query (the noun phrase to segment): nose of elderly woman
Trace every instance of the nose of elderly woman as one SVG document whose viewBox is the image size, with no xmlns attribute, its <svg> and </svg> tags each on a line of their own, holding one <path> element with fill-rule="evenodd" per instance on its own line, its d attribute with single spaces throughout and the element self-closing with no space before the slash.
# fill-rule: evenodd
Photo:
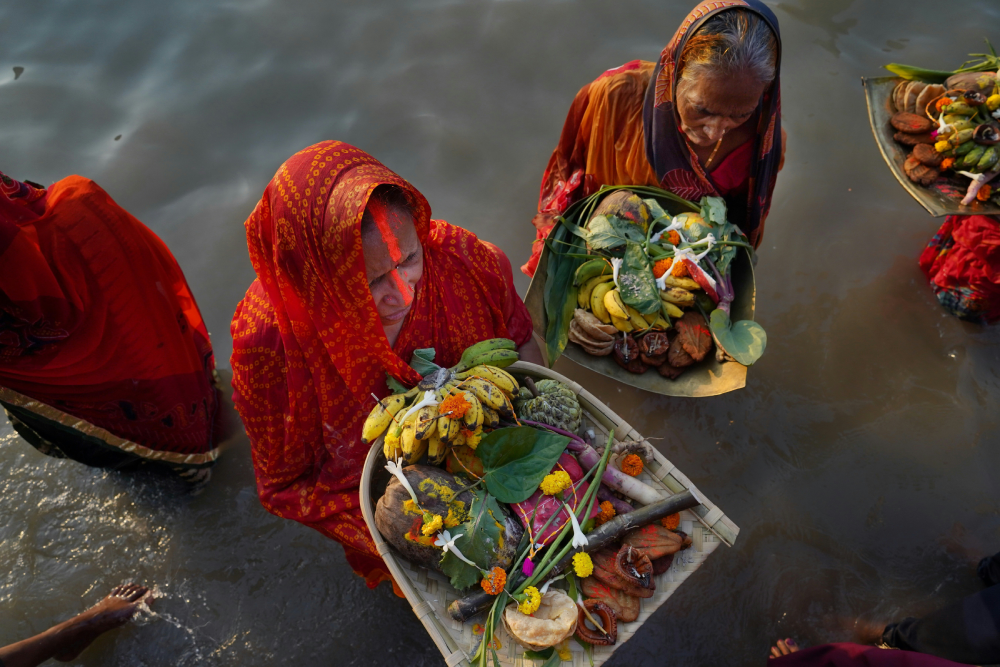
<svg viewBox="0 0 1000 667">
<path fill-rule="evenodd" d="M 418 278 L 413 271 L 401 268 L 398 268 L 389 274 L 391 284 L 391 288 L 386 296 L 386 301 L 394 306 L 407 307 L 412 303 Z"/>
</svg>

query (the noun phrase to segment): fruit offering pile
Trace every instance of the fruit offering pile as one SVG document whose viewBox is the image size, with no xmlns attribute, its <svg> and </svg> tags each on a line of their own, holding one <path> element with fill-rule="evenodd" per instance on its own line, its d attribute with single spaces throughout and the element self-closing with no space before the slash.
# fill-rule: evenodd
<svg viewBox="0 0 1000 667">
<path fill-rule="evenodd" d="M 766 338 L 763 329 L 753 321 L 731 322 L 729 313 L 735 294 L 731 275 L 732 263 L 739 248 L 753 251 L 740 230 L 727 221 L 724 200 L 706 196 L 698 206 L 680 199 L 687 211 L 671 217 L 654 197 L 644 199 L 626 188 L 597 194 L 603 197 L 587 221 L 572 233 L 584 240 L 587 254 L 555 252 L 548 269 L 564 270 L 566 263 L 584 258 L 574 271 L 569 299 L 574 307 L 565 338 L 593 356 L 612 356 L 621 367 L 638 375 L 654 367 L 661 376 L 672 380 L 719 348 L 719 361 L 732 359 L 749 366 L 763 354 Z M 549 348 L 558 347 L 560 331 L 549 328 Z M 546 305 L 547 313 L 558 309 L 556 305 Z"/>
<path fill-rule="evenodd" d="M 375 526 L 400 555 L 416 564 L 442 572 L 456 589 L 466 592 L 448 610 L 459 621 L 489 610 L 474 663 L 484 666 L 494 659 L 499 623 L 527 650 L 526 659 L 563 651 L 574 636 L 586 646 L 615 644 L 618 625 L 638 620 L 641 599 L 651 597 L 657 588 L 654 577 L 670 568 L 674 554 L 692 543 L 678 528 L 679 511 L 698 504 L 691 494 L 666 497 L 636 478 L 654 455 L 647 442 L 614 443 L 613 432 L 599 452 L 584 436 L 593 431 L 573 390 L 558 380 L 518 378 L 503 368 L 518 358 L 512 340 L 491 339 L 468 348 L 454 368 L 434 367 L 432 350 L 419 350 L 425 372 L 419 385 L 380 400 L 363 425 L 363 442 L 381 443 L 392 478 L 375 508 Z"/>
</svg>

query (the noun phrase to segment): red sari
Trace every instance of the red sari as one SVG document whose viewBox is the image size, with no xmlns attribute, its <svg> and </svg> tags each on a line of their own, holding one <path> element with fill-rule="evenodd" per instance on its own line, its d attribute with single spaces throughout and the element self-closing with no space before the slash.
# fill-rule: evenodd
<svg viewBox="0 0 1000 667">
<path fill-rule="evenodd" d="M 181 270 L 167 247 L 154 233 L 118 205 L 94 182 L 78 176 L 66 177 L 45 190 L 0 174 L 0 400 L 97 437 L 105 444 L 135 455 L 181 467 L 209 465 L 217 458 L 213 443 L 217 399 L 213 381 L 214 359 L 206 327 Z"/>
<path fill-rule="evenodd" d="M 232 324 L 235 403 L 250 438 L 259 496 L 267 511 L 308 525 L 343 544 L 350 566 L 372 587 L 390 578 L 361 516 L 358 488 L 367 447 L 360 444 L 360 428 L 374 404 L 373 393 L 380 398 L 388 395 L 386 373 L 410 387 L 421 378 L 407 363 L 415 349 L 435 347 L 437 364 L 454 366 L 467 346 L 490 337 L 508 337 L 520 345 L 531 339 L 531 318 L 514 290 L 510 263 L 502 252 L 463 229 L 430 218 L 430 206 L 415 188 L 364 152 L 342 142 L 326 141 L 296 153 L 278 170 L 246 224 L 250 258 L 258 276 L 237 308 Z M 394 347 L 386 339 L 367 283 L 360 231 L 361 218 L 372 191 L 381 184 L 397 185 L 405 191 L 424 253 L 424 269 L 410 310 Z"/>
</svg>

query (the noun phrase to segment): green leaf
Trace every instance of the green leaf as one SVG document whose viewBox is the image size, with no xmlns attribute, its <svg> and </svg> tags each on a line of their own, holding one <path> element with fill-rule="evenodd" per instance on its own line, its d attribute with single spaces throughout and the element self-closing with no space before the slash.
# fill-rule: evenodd
<svg viewBox="0 0 1000 667">
<path fill-rule="evenodd" d="M 663 220 L 668 222 L 673 218 L 667 211 L 665 211 L 656 199 L 648 198 L 642 200 L 650 210 L 651 216 L 650 226 L 651 225 L 658 221 Z"/>
<path fill-rule="evenodd" d="M 557 652 L 548 658 L 545 663 L 543 663 L 542 667 L 557 667 L 561 662 L 561 658 Z"/>
<path fill-rule="evenodd" d="M 710 323 L 711 330 L 726 353 L 745 366 L 749 366 L 758 360 L 764 353 L 767 341 L 766 333 L 760 325 L 750 320 L 744 320 L 732 323 L 728 314 L 719 308 L 711 312 Z"/>
<path fill-rule="evenodd" d="M 547 660 L 551 658 L 554 652 L 554 647 L 550 647 L 541 651 L 526 650 L 523 658 L 531 660 Z"/>
<path fill-rule="evenodd" d="M 724 199 L 717 197 L 703 197 L 700 203 L 702 217 L 707 220 L 716 225 L 720 225 L 726 223 L 726 205 Z"/>
<path fill-rule="evenodd" d="M 386 378 L 388 387 L 391 393 L 394 394 L 406 393 L 408 390 L 405 386 L 390 375 L 386 372 Z"/>
<path fill-rule="evenodd" d="M 473 499 L 467 521 L 451 530 L 451 535 L 460 534 L 460 538 L 456 539 L 455 545 L 464 556 L 477 564 L 479 568 L 469 565 L 450 552 L 444 554 L 441 561 L 442 572 L 450 577 L 452 585 L 459 590 L 478 584 L 483 576 L 478 568 L 488 569 L 495 559 L 496 554 L 499 550 L 501 536 L 506 517 L 495 498 L 480 489 L 472 489 Z"/>
<path fill-rule="evenodd" d="M 434 348 L 415 349 L 411 358 L 410 366 L 423 377 L 429 375 L 442 367 L 432 363 L 437 353 Z"/>
<path fill-rule="evenodd" d="M 576 304 L 577 288 L 574 283 L 576 269 L 585 260 L 554 253 L 551 246 L 547 249 L 548 261 L 543 298 L 546 315 L 546 341 L 548 356 L 551 365 L 561 355 L 567 344 L 569 327 Z M 568 225 L 560 225 L 555 227 L 550 235 L 549 240 L 564 242 L 563 247 L 566 253 L 571 253 L 575 250 L 585 251 L 583 239 L 573 235 L 567 229 Z"/>
<path fill-rule="evenodd" d="M 501 502 L 511 504 L 521 502 L 531 496 L 559 458 L 569 441 L 568 437 L 526 426 L 496 429 L 483 438 L 476 451 L 483 464 L 485 484 L 490 493 Z"/>
<path fill-rule="evenodd" d="M 644 314 L 653 312 L 660 307 L 659 293 L 648 257 L 639 243 L 627 242 L 624 259 L 618 278 L 619 289 L 623 302 Z"/>
<path fill-rule="evenodd" d="M 587 242 L 593 250 L 606 250 L 620 247 L 629 241 L 638 242 L 645 242 L 645 233 L 640 226 L 614 216 L 594 216 L 587 225 Z"/>
</svg>

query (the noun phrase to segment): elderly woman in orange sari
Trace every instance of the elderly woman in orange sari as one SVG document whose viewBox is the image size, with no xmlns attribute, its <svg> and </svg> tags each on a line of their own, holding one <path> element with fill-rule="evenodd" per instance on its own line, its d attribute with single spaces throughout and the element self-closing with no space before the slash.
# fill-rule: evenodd
<svg viewBox="0 0 1000 667">
<path fill-rule="evenodd" d="M 780 125 L 780 35 L 776 16 L 759 0 L 707 0 L 694 7 L 656 62 L 633 61 L 606 72 L 578 92 L 570 108 L 558 144 L 543 175 L 537 215 L 531 220 L 537 231 L 531 256 L 521 271 L 532 277 L 554 222 L 573 203 L 598 191 L 602 185 L 655 185 L 694 202 L 707 195 L 725 198 L 730 220 L 744 232 L 755 247 L 759 246 L 784 148 L 784 135 Z"/>
<path fill-rule="evenodd" d="M 349 565 L 373 587 L 390 578 L 361 516 L 358 488 L 367 448 L 360 443 L 361 428 L 376 399 L 388 395 L 387 376 L 412 387 L 421 378 L 407 363 L 416 349 L 434 347 L 438 365 L 455 365 L 466 347 L 487 338 L 502 337 L 514 340 L 525 359 L 541 362 L 528 313 L 513 287 L 511 264 L 501 250 L 459 227 L 430 218 L 430 205 L 414 187 L 358 148 L 328 140 L 298 152 L 278 170 L 246 224 L 249 254 L 257 276 L 237 309 L 232 323 L 235 402 L 250 439 L 260 501 L 269 512 L 309 525 L 343 545 Z"/>
<path fill-rule="evenodd" d="M 218 453 L 220 411 L 211 343 L 202 317 L 177 261 L 161 240 L 92 181 L 76 175 L 65 178 L 47 188 L 0 174 L 0 402 L 18 433 L 43 453 L 109 469 L 161 467 L 193 482 L 205 481 Z"/>
</svg>

